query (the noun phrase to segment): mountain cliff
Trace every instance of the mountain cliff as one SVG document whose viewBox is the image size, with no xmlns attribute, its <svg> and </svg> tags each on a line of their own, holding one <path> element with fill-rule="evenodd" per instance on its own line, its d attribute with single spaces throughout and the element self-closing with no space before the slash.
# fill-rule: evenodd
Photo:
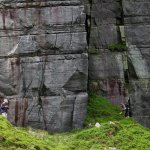
<svg viewBox="0 0 150 150">
<path fill-rule="evenodd" d="M 0 93 L 2 97 L 7 96 L 10 108 L 8 118 L 13 124 L 24 126 L 29 125 L 33 127 L 56 131 L 64 131 L 69 129 L 82 127 L 86 114 L 86 108 L 88 97 L 87 91 L 93 92 L 106 97 L 116 104 L 125 103 L 130 97 L 134 117 L 145 126 L 149 127 L 150 115 L 150 104 L 149 100 L 150 96 L 150 77 L 149 40 L 150 2 L 145 0 L 66 0 L 0 0 L 0 68 L 1 72 L 0 77 Z"/>
</svg>

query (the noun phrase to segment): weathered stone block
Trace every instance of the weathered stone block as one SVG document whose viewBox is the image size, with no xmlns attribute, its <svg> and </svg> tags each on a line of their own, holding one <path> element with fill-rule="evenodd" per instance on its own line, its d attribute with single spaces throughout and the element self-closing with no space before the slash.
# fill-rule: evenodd
<svg viewBox="0 0 150 150">
<path fill-rule="evenodd" d="M 98 25 L 105 24 L 116 24 L 116 18 L 121 18 L 121 10 L 120 3 L 116 1 L 114 1 L 114 0 L 110 2 L 111 1 L 109 1 L 93 0 L 91 5 L 92 9 L 91 7 L 91 16 L 93 20 L 93 26 L 94 24 L 98 26 Z"/>
<path fill-rule="evenodd" d="M 113 104 L 116 104 L 121 105 L 119 104 L 124 103 L 128 100 L 127 97 L 127 93 L 125 81 L 122 79 L 102 79 L 104 80 L 100 79 L 102 80 L 90 80 L 89 85 L 89 89 L 90 91 L 102 96 L 103 96 L 110 100 Z"/>
<path fill-rule="evenodd" d="M 23 55 L 21 54 L 30 55 L 32 52 L 34 55 L 41 54 L 51 54 L 74 53 L 81 53 L 86 52 L 87 47 L 86 36 L 86 32 L 79 32 L 77 33 L 66 33 L 50 34 L 32 35 L 28 35 L 13 37 L 1 37 L 0 40 L 0 56 L 4 56 Z M 80 42 L 81 40 L 82 42 L 82 43 Z"/>
<path fill-rule="evenodd" d="M 129 51 L 128 55 L 129 59 L 128 65 L 129 63 L 129 72 L 133 72 L 134 73 L 134 77 L 141 79 L 146 79 L 150 78 L 150 71 L 149 71 L 150 69 L 148 64 L 149 60 L 149 59 L 147 60 L 146 56 L 145 58 L 141 51 L 141 49 L 140 49 L 135 46 L 130 45 L 129 47 Z M 131 73 L 129 76 L 132 78 L 132 77 Z"/>
<path fill-rule="evenodd" d="M 118 39 L 117 28 L 115 25 L 103 25 L 101 26 L 95 27 L 91 27 L 90 40 L 90 49 L 95 48 L 95 49 L 108 48 L 108 46 L 112 45 L 110 44 L 118 43 Z"/>
<path fill-rule="evenodd" d="M 150 108 L 149 110 L 150 106 L 150 100 L 149 102 L 150 96 L 150 83 L 149 79 L 142 79 L 144 80 L 140 79 L 142 80 L 132 80 L 130 81 L 132 89 L 131 87 L 131 100 L 133 101 L 131 101 L 133 113 L 133 115 L 136 119 L 139 122 L 148 127 L 150 127 L 149 120 Z"/>
<path fill-rule="evenodd" d="M 121 53 L 109 53 L 111 52 L 105 53 L 105 52 L 98 55 L 90 55 L 89 58 L 89 78 L 93 80 L 104 79 L 110 79 L 114 78 L 119 79 L 123 79 L 124 77 L 124 68 L 122 60 L 123 60 L 123 57 Z"/>
<path fill-rule="evenodd" d="M 150 47 L 150 39 L 148 38 L 150 33 L 150 26 L 148 25 L 140 25 L 136 24 L 138 25 L 128 25 L 125 27 L 126 37 L 126 38 L 128 45 L 136 45 L 138 47 Z"/>
<path fill-rule="evenodd" d="M 69 130 L 73 128 L 81 128 L 83 124 L 86 114 L 86 113 L 87 93 L 80 93 L 76 95 L 72 95 L 64 96 L 63 95 L 59 96 L 41 97 L 42 104 L 39 103 L 39 101 L 38 97 L 26 98 L 27 99 L 17 98 L 16 100 L 12 99 L 10 102 L 10 107 L 12 110 L 10 114 L 9 113 L 10 121 L 17 125 L 27 126 L 25 125 L 31 126 L 35 128 L 39 128 L 56 131 L 65 131 Z"/>
<path fill-rule="evenodd" d="M 124 14 L 126 16 L 149 16 L 150 14 L 150 2 L 147 0 L 131 0 L 133 1 L 127 0 L 123 0 L 123 4 Z"/>
</svg>

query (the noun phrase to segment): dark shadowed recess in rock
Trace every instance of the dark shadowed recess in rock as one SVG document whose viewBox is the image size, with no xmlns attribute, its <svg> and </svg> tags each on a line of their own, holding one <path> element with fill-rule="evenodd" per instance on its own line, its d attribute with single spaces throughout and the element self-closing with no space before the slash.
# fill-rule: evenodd
<svg viewBox="0 0 150 150">
<path fill-rule="evenodd" d="M 83 81 L 88 78 L 87 77 L 83 72 L 78 71 L 76 71 L 69 79 L 63 87 L 65 89 L 69 91 L 72 91 L 81 92 L 85 90 L 86 90 L 86 83 L 84 82 Z"/>
</svg>

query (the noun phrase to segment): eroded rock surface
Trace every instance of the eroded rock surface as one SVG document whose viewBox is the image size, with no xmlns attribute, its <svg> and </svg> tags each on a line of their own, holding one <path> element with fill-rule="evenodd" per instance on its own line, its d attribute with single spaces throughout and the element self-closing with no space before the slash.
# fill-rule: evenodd
<svg viewBox="0 0 150 150">
<path fill-rule="evenodd" d="M 44 1 L 26 1 L 22 0 L 8 1 L 0 1 L 0 64 L 1 68 L 0 81 L 0 89 L 1 95 L 6 95 L 10 101 L 10 108 L 8 117 L 11 122 L 17 125 L 25 126 L 28 125 L 37 128 L 41 128 L 54 131 L 64 131 L 69 129 L 82 127 L 86 115 L 87 91 L 88 61 L 86 35 L 85 25 L 86 15 L 84 11 L 84 7 L 80 0 L 60 1 L 56 0 Z"/>
<path fill-rule="evenodd" d="M 150 86 L 149 88 L 150 82 L 150 39 L 149 41 L 150 30 L 149 26 L 150 20 L 150 2 L 146 0 L 131 0 L 133 1 L 125 0 L 112 0 L 108 1 L 102 0 L 92 0 L 89 5 L 91 6 L 87 10 L 89 16 L 89 42 L 88 40 L 89 48 L 89 89 L 110 99 L 113 103 L 117 104 L 124 103 L 130 98 L 131 102 L 131 106 L 133 114 L 137 121 L 150 128 L 150 93 L 149 95 Z M 119 51 L 111 51 L 108 46 L 114 45 L 121 42 L 125 42 L 127 46 L 127 51 L 117 52 Z"/>
<path fill-rule="evenodd" d="M 108 50 L 109 46 L 113 44 L 121 42 L 119 30 L 119 25 L 123 24 L 121 2 L 117 0 L 105 1 L 107 0 L 92 0 L 90 4 L 89 9 L 87 9 L 89 16 L 90 23 L 89 28 L 89 79 L 90 81 L 89 86 L 90 90 L 95 92 L 106 97 L 112 101 L 114 103 L 120 104 L 120 103 L 125 101 L 126 99 L 126 91 L 125 86 L 124 71 L 126 70 L 125 59 L 125 53 L 117 52 L 112 52 Z"/>
<path fill-rule="evenodd" d="M 6 95 L 10 100 L 10 107 L 9 120 L 17 125 L 28 125 L 39 128 L 56 131 L 64 131 L 69 129 L 82 127 L 86 115 L 87 93 L 87 83 L 89 83 L 89 90 L 98 94 L 106 97 L 116 104 L 124 103 L 130 98 L 132 107 L 133 115 L 139 122 L 150 128 L 150 93 L 150 42 L 149 38 L 150 30 L 149 26 L 150 20 L 150 2 L 147 0 L 58 0 L 36 0 L 32 1 L 18 0 L 11 1 L 7 0 L 1 0 L 0 5 L 0 95 Z M 127 49 L 123 51 L 111 50 L 109 46 L 123 42 L 126 43 Z"/>
<path fill-rule="evenodd" d="M 131 87 L 130 93 L 132 101 L 133 115 L 136 119 L 138 121 L 144 125 L 148 127 L 150 127 L 150 47 L 150 42 L 149 38 L 150 32 L 149 28 L 150 18 L 150 1 L 142 0 L 144 1 L 136 1 L 138 0 L 131 1 L 127 1 L 123 1 L 124 10 L 126 34 L 126 40 L 128 47 L 128 55 L 129 71 L 129 75 L 130 79 Z"/>
</svg>

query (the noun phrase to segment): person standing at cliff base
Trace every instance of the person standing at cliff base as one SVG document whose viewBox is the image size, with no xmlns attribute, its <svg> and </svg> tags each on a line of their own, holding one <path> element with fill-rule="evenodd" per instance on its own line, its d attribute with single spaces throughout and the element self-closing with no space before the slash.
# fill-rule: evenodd
<svg viewBox="0 0 150 150">
<path fill-rule="evenodd" d="M 122 111 L 120 114 L 122 114 L 126 117 L 132 117 L 132 113 L 130 101 L 130 97 L 127 102 L 124 104 L 125 103 L 121 103 L 121 107 Z"/>
<path fill-rule="evenodd" d="M 125 113 L 125 117 L 132 117 L 132 113 L 130 101 L 130 97 L 125 105 L 126 109 Z"/>
<path fill-rule="evenodd" d="M 0 110 L 0 115 L 1 113 L 3 117 L 4 116 L 6 119 L 7 117 L 7 113 L 9 108 L 8 105 L 8 100 L 5 98 L 1 105 Z"/>
</svg>

